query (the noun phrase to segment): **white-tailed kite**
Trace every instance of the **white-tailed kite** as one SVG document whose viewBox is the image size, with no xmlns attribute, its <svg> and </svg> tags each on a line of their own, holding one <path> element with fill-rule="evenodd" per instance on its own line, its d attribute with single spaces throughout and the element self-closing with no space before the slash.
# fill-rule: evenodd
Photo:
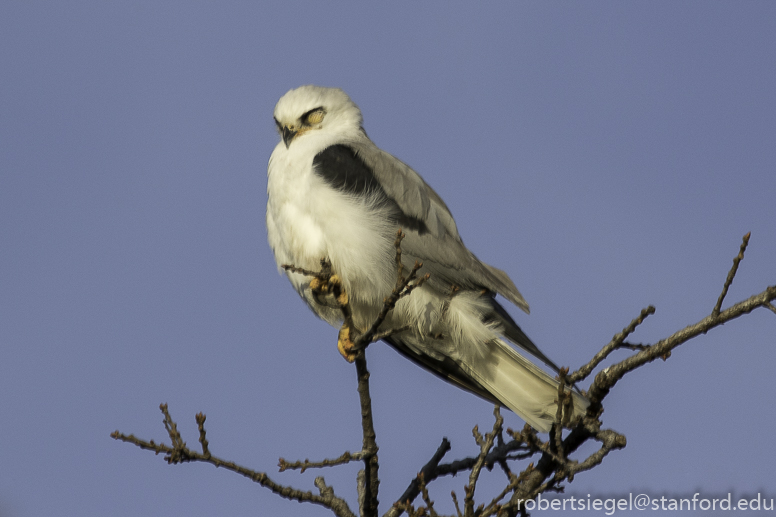
<svg viewBox="0 0 776 517">
<path fill-rule="evenodd" d="M 342 90 L 308 85 L 287 92 L 278 102 L 273 114 L 281 139 L 269 159 L 267 219 L 268 239 L 278 265 L 288 264 L 315 271 L 326 258 L 347 292 L 355 326 L 362 332 L 370 327 L 396 283 L 396 270 L 394 241 L 398 227 L 406 234 L 401 244 L 403 261 L 409 269 L 417 261 L 423 262 L 421 272 L 431 275 L 424 284 L 399 301 L 380 329 L 411 328 L 385 339 L 397 351 L 438 376 L 489 401 L 508 407 L 539 431 L 549 431 L 557 412 L 558 382 L 510 346 L 507 340 L 557 370 L 555 366 L 529 339 L 494 297 L 499 294 L 528 313 L 528 305 L 507 274 L 478 260 L 463 244 L 452 216 L 442 199 L 413 169 L 373 144 L 363 129 L 361 111 Z M 311 277 L 286 270 L 292 285 L 317 315 L 337 328 L 343 323 L 340 309 L 319 298 L 310 287 Z M 579 393 L 573 392 L 574 415 L 583 414 L 588 402 Z"/>
</svg>

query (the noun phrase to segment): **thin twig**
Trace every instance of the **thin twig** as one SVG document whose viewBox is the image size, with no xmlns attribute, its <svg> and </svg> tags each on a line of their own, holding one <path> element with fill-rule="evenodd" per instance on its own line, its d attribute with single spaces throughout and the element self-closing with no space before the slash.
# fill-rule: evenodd
<svg viewBox="0 0 776 517">
<path fill-rule="evenodd" d="M 463 517 L 460 509 L 457 497 L 455 491 L 451 491 L 451 495 L 456 511 L 457 517 Z"/>
<path fill-rule="evenodd" d="M 384 338 L 409 329 L 409 326 L 393 329 L 378 333 L 379 328 L 400 299 L 411 294 L 413 290 L 419 287 L 428 279 L 429 274 L 417 279 L 417 272 L 422 266 L 422 262 L 416 261 L 408 276 L 404 277 L 404 266 L 402 260 L 402 252 L 401 243 L 405 236 L 400 227 L 396 233 L 396 237 L 394 242 L 397 273 L 396 283 L 391 293 L 384 301 L 383 307 L 368 330 L 353 340 L 355 351 L 366 348 L 370 344 Z"/>
<path fill-rule="evenodd" d="M 204 427 L 204 424 L 206 420 L 206 414 L 199 412 L 195 417 L 198 426 L 199 434 L 199 441 L 201 445 L 203 454 L 204 455 L 210 457 L 209 447 L 209 443 L 206 438 L 206 431 Z"/>
<path fill-rule="evenodd" d="M 512 474 L 506 487 L 495 497 L 491 501 L 483 510 L 477 517 L 487 517 L 491 515 L 498 514 L 501 508 L 501 502 L 507 494 L 517 486 L 518 481 L 518 477 Z"/>
<path fill-rule="evenodd" d="M 506 475 L 508 479 L 512 478 L 513 474 L 507 463 L 506 458 L 497 461 L 502 470 Z M 504 431 L 502 427 L 497 436 L 497 443 L 496 447 L 503 447 L 505 443 L 503 436 Z"/>
<path fill-rule="evenodd" d="M 697 323 L 690 325 L 653 345 L 598 373 L 593 384 L 588 392 L 589 398 L 593 401 L 600 403 L 612 387 L 627 373 L 655 359 L 668 357 L 673 349 L 693 338 L 725 323 L 766 305 L 776 299 L 776 286 L 771 286 L 764 291 L 732 306 L 716 315 L 712 314 Z"/>
<path fill-rule="evenodd" d="M 402 298 L 411 294 L 413 290 L 421 286 L 431 276 L 427 274 L 423 277 L 417 278 L 417 272 L 422 266 L 422 262 L 416 262 L 409 275 L 405 278 L 398 282 L 392 292 L 384 301 L 383 307 L 369 329 L 358 337 L 354 342 L 353 350 L 360 350 L 377 340 L 375 337 L 379 328 L 385 320 L 389 313 L 394 309 L 397 302 Z"/>
<path fill-rule="evenodd" d="M 404 268 L 402 260 L 402 252 L 401 243 L 405 236 L 405 235 L 400 227 L 396 233 L 396 238 L 394 242 L 394 247 L 396 251 L 395 256 L 395 261 L 397 269 L 397 286 L 402 278 L 403 280 L 403 270 Z"/>
<path fill-rule="evenodd" d="M 574 474 L 592 468 L 600 463 L 610 451 L 625 447 L 626 442 L 625 436 L 610 430 L 600 430 L 600 420 L 586 415 L 563 442 L 563 450 L 566 455 L 574 451 L 591 437 L 602 443 L 602 447 L 580 463 L 568 463 L 564 464 L 551 454 L 545 451 L 536 467 L 523 480 L 513 494 L 509 504 L 501 508 L 511 517 L 524 510 L 523 503 L 535 497 L 539 493 L 555 485 L 563 478 L 552 475 L 559 467 L 565 469 L 565 476 L 572 478 Z M 587 394 L 592 403 L 600 406 L 601 402 L 618 380 L 631 371 L 660 357 L 667 357 L 673 349 L 702 333 L 750 312 L 757 308 L 766 306 L 776 298 L 776 286 L 770 286 L 764 291 L 726 309 L 716 316 L 710 315 L 694 325 L 689 326 L 600 372 L 596 377 Z"/>
<path fill-rule="evenodd" d="M 320 505 L 330 509 L 337 517 L 356 517 L 349 508 L 346 501 L 336 496 L 331 489 L 321 490 L 319 495 L 314 494 L 276 483 L 264 473 L 252 470 L 230 461 L 224 460 L 210 454 L 199 453 L 188 448 L 180 438 L 176 424 L 170 416 L 166 404 L 162 404 L 160 408 L 165 416 L 164 425 L 173 440 L 174 446 L 169 446 L 162 443 L 157 444 L 153 440 L 147 441 L 138 438 L 131 434 L 127 435 L 118 431 L 111 433 L 111 437 L 117 440 L 133 444 L 143 449 L 153 451 L 157 454 L 164 454 L 167 462 L 171 464 L 185 462 L 196 461 L 211 464 L 217 467 L 237 473 L 255 482 L 282 497 L 300 502 L 308 502 Z M 198 418 L 198 425 L 204 426 L 204 417 L 201 425 Z"/>
<path fill-rule="evenodd" d="M 443 438 L 442 442 L 430 460 L 423 466 L 418 474 L 405 491 L 396 502 L 412 502 L 420 493 L 420 477 L 423 477 L 424 482 L 431 482 L 438 476 L 437 469 L 439 463 L 445 455 L 451 449 L 451 445 L 447 438 Z M 390 510 L 385 517 L 396 517 L 398 513 L 392 514 Z"/>
<path fill-rule="evenodd" d="M 396 252 L 397 279 L 394 287 L 389 296 L 384 299 L 383 307 L 369 328 L 361 334 L 354 324 L 352 311 L 349 302 L 349 296 L 342 285 L 341 281 L 333 272 L 331 263 L 325 258 L 321 260 L 321 270 L 317 272 L 298 267 L 292 264 L 285 264 L 281 266 L 284 270 L 313 277 L 310 286 L 313 293 L 331 293 L 334 297 L 343 317 L 343 324 L 340 330 L 340 341 L 352 343 L 343 353 L 348 361 L 352 361 L 358 351 L 363 350 L 372 343 L 404 331 L 410 330 L 411 326 L 405 326 L 380 332 L 379 328 L 400 299 L 410 295 L 417 288 L 427 281 L 430 275 L 426 275 L 418 278 L 417 274 L 423 263 L 416 261 L 408 276 L 404 276 L 401 244 L 404 234 L 400 228 L 396 234 L 394 244 Z"/>
<path fill-rule="evenodd" d="M 429 517 L 438 517 L 437 513 L 434 509 L 434 504 L 430 497 L 427 487 L 422 474 L 419 474 L 420 483 L 420 487 L 422 498 L 426 506 L 426 510 L 428 511 Z"/>
<path fill-rule="evenodd" d="M 280 266 L 285 270 L 289 271 L 307 276 L 316 277 L 321 276 L 322 271 L 316 271 L 308 270 L 303 268 L 297 267 L 291 264 L 284 264 Z"/>
<path fill-rule="evenodd" d="M 740 247 L 739 254 L 733 259 L 733 265 L 730 270 L 725 281 L 722 291 L 712 312 L 713 317 L 719 315 L 723 301 L 734 278 L 741 260 L 743 260 L 745 251 L 748 245 L 751 234 L 750 232 L 743 236 L 743 241 Z"/>
<path fill-rule="evenodd" d="M 411 329 L 412 328 L 409 324 L 405 326 L 380 332 L 378 332 L 371 336 L 371 341 L 376 342 L 391 336 Z"/>
<path fill-rule="evenodd" d="M 556 463 L 560 466 L 566 466 L 567 462 L 565 455 L 565 450 L 562 445 L 558 447 L 552 446 L 550 441 L 546 442 L 539 439 L 535 431 L 526 424 L 522 434 L 527 445 L 533 449 L 541 451 L 544 455 L 548 456 Z"/>
<path fill-rule="evenodd" d="M 567 476 L 569 481 L 573 481 L 574 474 L 588 470 L 601 463 L 606 455 L 613 450 L 624 448 L 627 443 L 625 436 L 612 430 L 602 430 L 595 435 L 595 439 L 602 443 L 600 449 L 592 454 L 585 460 L 572 466 Z"/>
<path fill-rule="evenodd" d="M 450 443 L 445 439 L 429 462 L 421 469 L 426 483 L 430 483 L 439 477 L 452 476 L 462 472 L 470 471 L 477 461 L 479 456 L 465 458 L 442 464 L 438 463 L 450 449 Z M 485 458 L 484 467 L 490 469 L 495 465 L 507 460 L 522 460 L 541 452 L 538 448 L 527 445 L 521 438 L 512 440 L 492 448 Z M 420 493 L 418 481 L 414 479 L 407 489 L 397 501 L 397 503 L 409 501 L 413 501 Z M 384 517 L 397 517 L 402 511 L 394 506 L 386 513 Z M 528 451 L 523 454 L 513 455 L 513 451 Z M 513 434 L 510 428 L 508 434 Z M 517 432 L 518 437 L 522 436 Z"/>
<path fill-rule="evenodd" d="M 314 468 L 321 468 L 346 464 L 352 461 L 358 461 L 363 459 L 363 451 L 353 453 L 349 452 L 343 453 L 340 457 L 332 459 L 325 459 L 319 462 L 312 462 L 307 459 L 303 461 L 297 461 L 292 463 L 287 461 L 283 458 L 279 458 L 278 466 L 281 473 L 287 470 L 300 470 L 300 473 L 304 473 L 307 469 Z"/>
<path fill-rule="evenodd" d="M 568 368 L 564 367 L 559 370 L 559 378 L 557 406 L 555 422 L 551 434 L 554 439 L 555 450 L 563 457 L 562 442 L 562 435 L 564 415 L 564 410 L 566 415 L 570 414 L 571 397 L 570 393 L 566 393 L 565 389 L 568 372 Z"/>
<path fill-rule="evenodd" d="M 170 414 L 166 403 L 160 404 L 160 409 L 164 416 L 163 422 L 166 430 L 172 442 L 174 448 L 182 448 L 186 445 L 177 429 L 177 424 L 173 420 Z"/>
<path fill-rule="evenodd" d="M 469 484 L 465 487 L 464 508 L 464 516 L 469 517 L 474 517 L 474 495 L 481 470 L 485 464 L 487 455 L 491 450 L 494 444 L 495 438 L 502 428 L 503 422 L 499 406 L 495 406 L 494 411 L 495 421 L 492 431 L 483 437 L 478 431 L 477 425 L 474 427 L 472 432 L 479 447 L 480 451 L 469 475 Z"/>
<path fill-rule="evenodd" d="M 568 382 L 573 385 L 583 380 L 604 360 L 615 350 L 622 347 L 625 339 L 650 315 L 655 313 L 655 307 L 651 305 L 646 308 L 641 310 L 640 316 L 634 319 L 619 333 L 614 336 L 610 342 L 606 345 L 586 364 L 568 376 Z"/>
<path fill-rule="evenodd" d="M 626 349 L 634 351 L 638 351 L 645 350 L 651 345 L 637 344 L 635 344 L 627 342 L 624 342 L 620 344 L 619 343 L 618 348 L 622 349 Z"/>
</svg>

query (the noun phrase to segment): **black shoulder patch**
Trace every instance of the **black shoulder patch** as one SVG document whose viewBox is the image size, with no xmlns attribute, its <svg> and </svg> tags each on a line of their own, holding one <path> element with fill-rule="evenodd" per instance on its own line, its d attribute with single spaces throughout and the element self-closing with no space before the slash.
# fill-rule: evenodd
<svg viewBox="0 0 776 517">
<path fill-rule="evenodd" d="M 313 161 L 314 171 L 331 186 L 335 189 L 358 195 L 366 195 L 370 193 L 385 193 L 375 177 L 373 172 L 355 152 L 352 148 L 341 144 L 328 147 L 316 155 Z"/>
<path fill-rule="evenodd" d="M 357 154 L 350 146 L 338 144 L 329 147 L 317 154 L 313 160 L 313 170 L 334 189 L 361 196 L 376 194 L 380 195 L 393 210 L 395 214 L 397 225 L 405 229 L 416 231 L 421 234 L 426 233 L 428 229 L 423 221 L 405 214 L 400 208 L 394 199 L 388 196 L 375 176 L 373 171 Z"/>
</svg>

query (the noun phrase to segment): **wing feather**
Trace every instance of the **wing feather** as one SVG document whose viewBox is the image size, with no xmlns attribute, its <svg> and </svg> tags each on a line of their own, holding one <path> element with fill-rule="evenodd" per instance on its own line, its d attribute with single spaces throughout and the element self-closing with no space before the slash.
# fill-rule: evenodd
<svg viewBox="0 0 776 517">
<path fill-rule="evenodd" d="M 313 161 L 316 172 L 333 187 L 357 195 L 372 195 L 379 192 L 395 214 L 397 224 L 406 232 L 402 248 L 410 266 L 416 260 L 423 262 L 425 270 L 431 274 L 430 284 L 442 292 L 448 291 L 454 287 L 468 289 L 484 289 L 500 294 L 525 311 L 529 310 L 528 305 L 514 284 L 504 272 L 481 262 L 462 242 L 452 215 L 443 200 L 415 171 L 398 159 L 376 147 L 369 139 L 363 142 L 333 145 L 320 152 Z"/>
<path fill-rule="evenodd" d="M 413 235 L 408 232 L 403 245 L 403 250 L 421 261 L 431 269 L 432 276 L 449 284 L 470 288 L 485 288 L 500 294 L 528 313 L 529 306 L 509 277 L 502 271 L 483 263 L 465 247 L 460 237 L 452 214 L 440 196 L 409 166 L 390 154 L 377 148 L 370 140 L 352 145 L 355 151 L 381 185 L 384 192 L 393 199 L 403 213 L 423 221 L 429 232 Z"/>
</svg>

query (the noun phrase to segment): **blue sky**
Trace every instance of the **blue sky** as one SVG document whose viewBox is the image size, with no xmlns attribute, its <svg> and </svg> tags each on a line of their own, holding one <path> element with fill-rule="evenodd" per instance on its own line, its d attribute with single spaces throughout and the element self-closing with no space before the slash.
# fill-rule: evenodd
<svg viewBox="0 0 776 517">
<path fill-rule="evenodd" d="M 196 444 L 195 412 L 206 412 L 212 452 L 311 491 L 316 472 L 277 474 L 277 459 L 320 459 L 359 449 L 361 443 L 354 370 L 336 351 L 336 331 L 314 317 L 276 270 L 265 231 L 266 162 L 278 138 L 272 120 L 273 105 L 286 90 L 307 83 L 342 87 L 361 106 L 370 138 L 420 172 L 451 207 L 465 243 L 483 260 L 507 271 L 531 305 L 531 316 L 510 309 L 526 333 L 557 363 L 577 368 L 651 303 L 658 309 L 637 332 L 633 341 L 654 342 L 710 313 L 743 235 L 751 230 L 752 242 L 727 299 L 730 304 L 776 283 L 776 7 L 771 2 L 406 3 L 392 4 L 293 2 L 271 5 L 248 2 L 5 2 L 0 19 L 0 439 L 0 515 L 14 517 L 46 515 L 327 515 L 326 510 L 281 499 L 239 477 L 206 465 L 167 466 L 160 458 L 109 438 L 114 429 L 165 440 L 158 404 L 167 401 L 188 443 Z M 627 436 L 629 445 L 566 487 L 568 495 L 619 495 L 776 494 L 773 478 L 773 366 L 776 362 L 776 316 L 763 309 L 701 337 L 621 381 L 608 399 L 603 423 Z M 448 460 L 475 454 L 471 427 L 490 428 L 492 406 L 430 376 L 382 344 L 368 350 L 381 463 L 382 509 L 396 498 L 446 435 L 454 444 Z M 355 465 L 323 472 L 328 482 L 355 507 Z M 464 476 L 433 485 L 438 510 L 451 512 L 450 489 L 462 493 Z M 494 472 L 481 483 L 483 501 L 501 488 L 503 478 Z M 518 417 L 506 414 L 507 426 L 521 427 Z"/>
</svg>

